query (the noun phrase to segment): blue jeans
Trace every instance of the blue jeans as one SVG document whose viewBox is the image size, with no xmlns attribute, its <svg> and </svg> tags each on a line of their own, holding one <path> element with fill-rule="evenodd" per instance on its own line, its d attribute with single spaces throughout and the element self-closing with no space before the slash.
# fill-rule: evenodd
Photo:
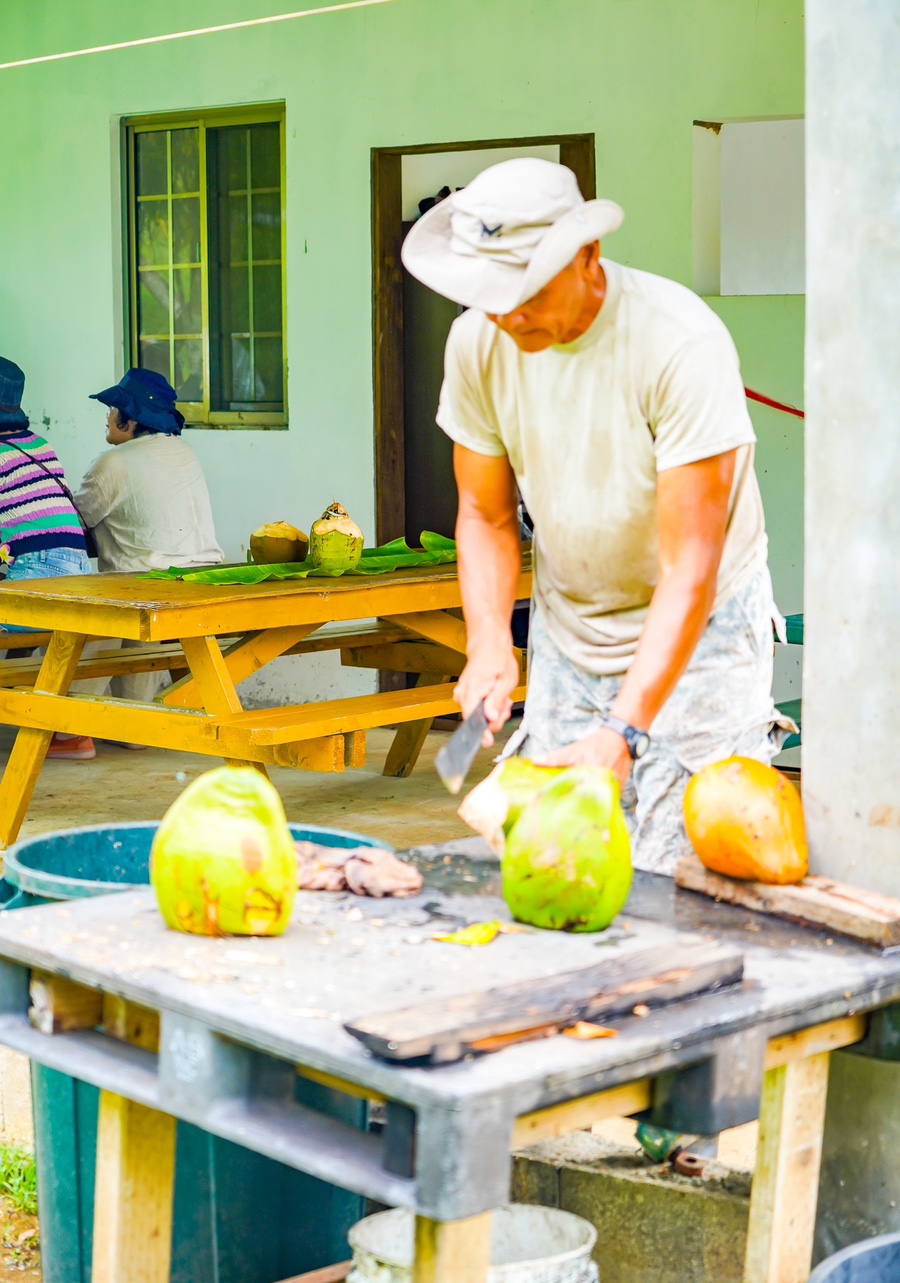
<svg viewBox="0 0 900 1283">
<path fill-rule="evenodd" d="M 7 583 L 34 578 L 54 578 L 66 575 L 92 574 L 92 566 L 85 552 L 67 548 L 57 548 L 22 553 L 14 558 L 7 575 Z M 45 631 L 18 625 L 0 625 L 0 633 L 13 633 L 20 634 Z"/>
</svg>

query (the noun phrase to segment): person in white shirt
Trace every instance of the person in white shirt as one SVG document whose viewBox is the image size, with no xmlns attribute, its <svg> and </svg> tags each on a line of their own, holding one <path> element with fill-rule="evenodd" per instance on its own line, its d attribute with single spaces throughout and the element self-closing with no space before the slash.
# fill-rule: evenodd
<svg viewBox="0 0 900 1283">
<path fill-rule="evenodd" d="M 176 393 L 165 378 L 152 370 L 132 368 L 118 384 L 91 396 L 108 407 L 106 439 L 114 448 L 101 454 L 88 468 L 76 496 L 76 507 L 97 541 L 99 572 L 130 572 L 218 564 L 225 559 L 217 540 L 208 490 L 198 455 L 181 437 L 184 419 L 176 407 Z M 146 673 L 114 678 L 114 694 L 148 703 L 165 680 L 164 674 Z"/>
</svg>

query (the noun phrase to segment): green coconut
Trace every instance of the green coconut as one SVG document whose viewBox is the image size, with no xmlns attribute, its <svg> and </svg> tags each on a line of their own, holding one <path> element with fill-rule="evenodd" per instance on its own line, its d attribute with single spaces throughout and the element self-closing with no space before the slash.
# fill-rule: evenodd
<svg viewBox="0 0 900 1283">
<path fill-rule="evenodd" d="M 484 837 L 498 856 L 503 855 L 506 835 L 526 805 L 550 782 L 570 768 L 540 766 L 525 758 L 516 756 L 504 760 L 466 796 L 458 811 L 461 818 L 473 829 Z"/>
<path fill-rule="evenodd" d="M 198 935 L 281 935 L 290 919 L 298 881 L 296 852 L 279 794 L 265 776 L 253 768 L 223 766 L 201 775 L 189 785 L 168 810 L 157 831 L 151 850 L 151 879 L 163 917 L 170 928 Z"/>
<path fill-rule="evenodd" d="M 364 539 L 362 532 L 341 504 L 335 502 L 329 506 L 318 520 L 312 525 L 310 537 L 309 560 L 313 567 L 335 572 L 354 570 L 362 558 Z"/>
<path fill-rule="evenodd" d="M 507 825 L 502 861 L 504 897 L 515 919 L 541 928 L 585 932 L 604 930 L 623 908 L 630 889 L 632 877 L 630 839 L 621 805 L 619 783 L 613 772 L 601 768 L 581 767 L 565 769 L 526 802 Z"/>
</svg>

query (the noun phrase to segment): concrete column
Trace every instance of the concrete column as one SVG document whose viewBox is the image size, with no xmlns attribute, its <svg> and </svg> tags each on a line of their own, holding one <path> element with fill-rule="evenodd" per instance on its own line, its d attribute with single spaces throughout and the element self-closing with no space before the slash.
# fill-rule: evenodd
<svg viewBox="0 0 900 1283">
<path fill-rule="evenodd" d="M 805 624 L 803 687 L 803 792 L 814 871 L 900 897 L 900 2 L 894 0 L 811 0 L 807 5 L 807 253 Z M 829 1100 L 818 1231 L 818 1256 L 874 1233 L 900 1228 L 900 1067 L 842 1054 L 834 1068 Z"/>
<path fill-rule="evenodd" d="M 811 0 L 807 7 L 807 250 L 805 612 L 803 687 L 803 791 L 814 871 L 900 896 L 900 4 L 895 0 Z"/>
</svg>

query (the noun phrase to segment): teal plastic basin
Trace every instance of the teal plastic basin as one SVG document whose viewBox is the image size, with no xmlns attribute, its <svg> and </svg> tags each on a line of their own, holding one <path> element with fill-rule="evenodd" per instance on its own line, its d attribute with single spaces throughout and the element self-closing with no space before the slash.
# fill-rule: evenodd
<svg viewBox="0 0 900 1283">
<path fill-rule="evenodd" d="M 43 900 L 65 900 L 139 889 L 149 883 L 149 862 L 151 845 L 158 826 L 157 822 L 135 822 L 124 826 L 88 826 L 37 836 L 16 843 L 6 854 L 5 880 L 20 891 Z M 349 831 L 312 825 L 303 826 L 291 824 L 290 829 L 294 838 L 340 848 L 360 846 L 388 846 L 383 842 Z"/>
</svg>

